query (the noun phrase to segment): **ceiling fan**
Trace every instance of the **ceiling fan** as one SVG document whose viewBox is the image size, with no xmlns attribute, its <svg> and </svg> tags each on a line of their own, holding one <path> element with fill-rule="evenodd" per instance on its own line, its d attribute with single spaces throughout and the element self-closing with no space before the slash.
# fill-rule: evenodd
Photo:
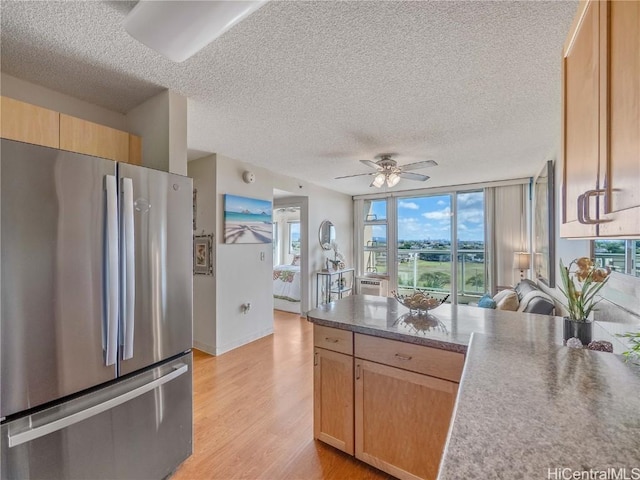
<svg viewBox="0 0 640 480">
<path fill-rule="evenodd" d="M 398 154 L 387 153 L 376 155 L 377 161 L 367 160 L 360 160 L 362 163 L 375 169 L 375 172 L 366 173 L 336 177 L 336 179 L 340 179 L 361 176 L 375 176 L 370 186 L 381 187 L 386 183 L 388 187 L 392 187 L 398 184 L 401 178 L 418 181 L 425 181 L 429 179 L 429 176 L 411 172 L 409 171 L 428 167 L 437 166 L 436 162 L 432 160 L 423 161 L 400 166 L 398 166 L 396 161 L 392 157 Z"/>
</svg>

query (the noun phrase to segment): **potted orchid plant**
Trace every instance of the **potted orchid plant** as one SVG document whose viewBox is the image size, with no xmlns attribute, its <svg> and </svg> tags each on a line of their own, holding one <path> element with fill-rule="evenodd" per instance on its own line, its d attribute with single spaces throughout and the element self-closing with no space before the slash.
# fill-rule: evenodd
<svg viewBox="0 0 640 480">
<path fill-rule="evenodd" d="M 589 316 L 600 300 L 597 295 L 609 279 L 610 269 L 596 267 L 592 259 L 585 257 L 574 259 L 567 267 L 560 259 L 560 271 L 563 286 L 559 288 L 567 300 L 563 304 L 568 312 L 564 325 L 564 337 L 565 341 L 573 337 L 579 338 L 585 346 L 591 341 L 591 330 L 592 325 Z"/>
</svg>

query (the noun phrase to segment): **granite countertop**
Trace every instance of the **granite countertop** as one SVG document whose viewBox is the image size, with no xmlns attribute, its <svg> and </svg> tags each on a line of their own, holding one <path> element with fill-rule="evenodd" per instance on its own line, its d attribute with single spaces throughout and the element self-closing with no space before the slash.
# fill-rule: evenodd
<svg viewBox="0 0 640 480">
<path fill-rule="evenodd" d="M 640 477 L 640 369 L 628 366 L 620 355 L 586 350 L 575 350 L 562 346 L 562 318 L 491 310 L 476 307 L 443 305 L 431 312 L 438 325 L 428 330 L 418 330 L 405 315 L 409 311 L 393 299 L 354 295 L 323 306 L 308 313 L 309 320 L 317 324 L 465 353 L 465 365 L 438 480 L 457 480 L 465 478 L 543 479 L 560 478 L 573 472 L 626 468 L 627 478 Z M 594 322 L 593 339 L 611 341 L 617 354 L 626 349 L 623 340 L 612 335 L 630 330 L 631 326 Z"/>
<path fill-rule="evenodd" d="M 502 337 L 513 337 L 526 341 L 562 344 L 562 318 L 543 315 L 496 310 L 463 305 L 444 304 L 431 311 L 426 322 L 415 321 L 408 316 L 409 310 L 392 298 L 363 295 L 353 295 L 320 307 L 307 313 L 309 321 L 321 325 L 348 330 L 355 332 L 465 353 L 470 342 L 472 334 L 476 333 Z M 622 353 L 625 349 L 624 343 L 609 332 L 610 328 L 602 323 L 595 322 L 593 333 L 593 340 L 606 340 L 612 342 L 617 353 Z M 624 328 L 629 329 L 628 324 Z"/>
</svg>

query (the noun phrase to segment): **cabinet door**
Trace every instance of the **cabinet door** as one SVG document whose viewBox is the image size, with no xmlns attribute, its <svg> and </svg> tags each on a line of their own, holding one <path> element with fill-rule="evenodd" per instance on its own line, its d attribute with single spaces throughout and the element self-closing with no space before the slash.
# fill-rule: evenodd
<svg viewBox="0 0 640 480">
<path fill-rule="evenodd" d="M 605 179 L 606 197 L 603 205 L 605 213 L 612 221 L 600 224 L 599 231 L 600 236 L 640 236 L 640 1 L 613 1 L 602 4 L 601 11 L 604 18 L 602 32 L 607 37 L 606 59 L 607 79 L 606 90 L 602 93 L 608 97 L 608 110 L 601 120 L 604 131 L 608 134 L 602 154 L 607 160 L 600 169 Z"/>
<path fill-rule="evenodd" d="M 128 162 L 129 158 L 129 134 L 112 128 L 90 122 L 63 114 L 60 114 L 60 149 L 99 157 L 124 162 Z"/>
<path fill-rule="evenodd" d="M 355 379 L 355 415 L 356 457 L 400 479 L 432 479 L 436 478 L 450 423 L 458 387 L 456 383 L 363 360 L 356 358 Z"/>
<path fill-rule="evenodd" d="M 141 166 L 142 164 L 142 138 L 133 134 L 129 134 L 129 156 L 128 163 Z"/>
<path fill-rule="evenodd" d="M 314 437 L 349 454 L 354 455 L 353 382 L 353 357 L 351 356 L 315 347 L 314 352 Z"/>
<path fill-rule="evenodd" d="M 600 72 L 599 45 L 599 2 L 593 1 L 581 5 L 582 10 L 578 15 L 564 49 L 563 66 L 563 96 L 562 147 L 564 171 L 563 176 L 561 237 L 575 237 L 596 236 L 597 226 L 579 222 L 578 205 L 579 198 L 587 191 L 598 189 L 599 151 L 599 76 Z M 591 202 L 591 213 L 596 209 L 595 198 Z"/>
<path fill-rule="evenodd" d="M 1 109 L 0 136 L 7 139 L 54 148 L 59 148 L 59 113 L 7 97 L 1 97 Z"/>
</svg>

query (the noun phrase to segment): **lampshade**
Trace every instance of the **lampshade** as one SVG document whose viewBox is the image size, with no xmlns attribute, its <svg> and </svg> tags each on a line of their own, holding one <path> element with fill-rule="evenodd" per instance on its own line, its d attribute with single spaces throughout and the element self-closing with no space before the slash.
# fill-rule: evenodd
<svg viewBox="0 0 640 480">
<path fill-rule="evenodd" d="M 514 252 L 514 269 L 521 270 L 527 270 L 530 268 L 530 264 L 531 254 L 527 252 Z"/>
<path fill-rule="evenodd" d="M 395 173 L 390 173 L 392 174 L 389 174 L 386 180 L 389 187 L 393 187 L 394 186 L 400 181 L 400 176 Z"/>
<path fill-rule="evenodd" d="M 181 62 L 189 58 L 225 32 L 265 4 L 269 0 L 205 1 L 163 1 L 141 0 L 129 13 L 125 19 L 124 28 L 132 37 L 151 48 L 172 61 Z"/>
<path fill-rule="evenodd" d="M 379 188 L 384 184 L 386 178 L 384 174 L 382 173 L 378 173 L 375 177 L 371 185 L 376 187 Z"/>
</svg>

